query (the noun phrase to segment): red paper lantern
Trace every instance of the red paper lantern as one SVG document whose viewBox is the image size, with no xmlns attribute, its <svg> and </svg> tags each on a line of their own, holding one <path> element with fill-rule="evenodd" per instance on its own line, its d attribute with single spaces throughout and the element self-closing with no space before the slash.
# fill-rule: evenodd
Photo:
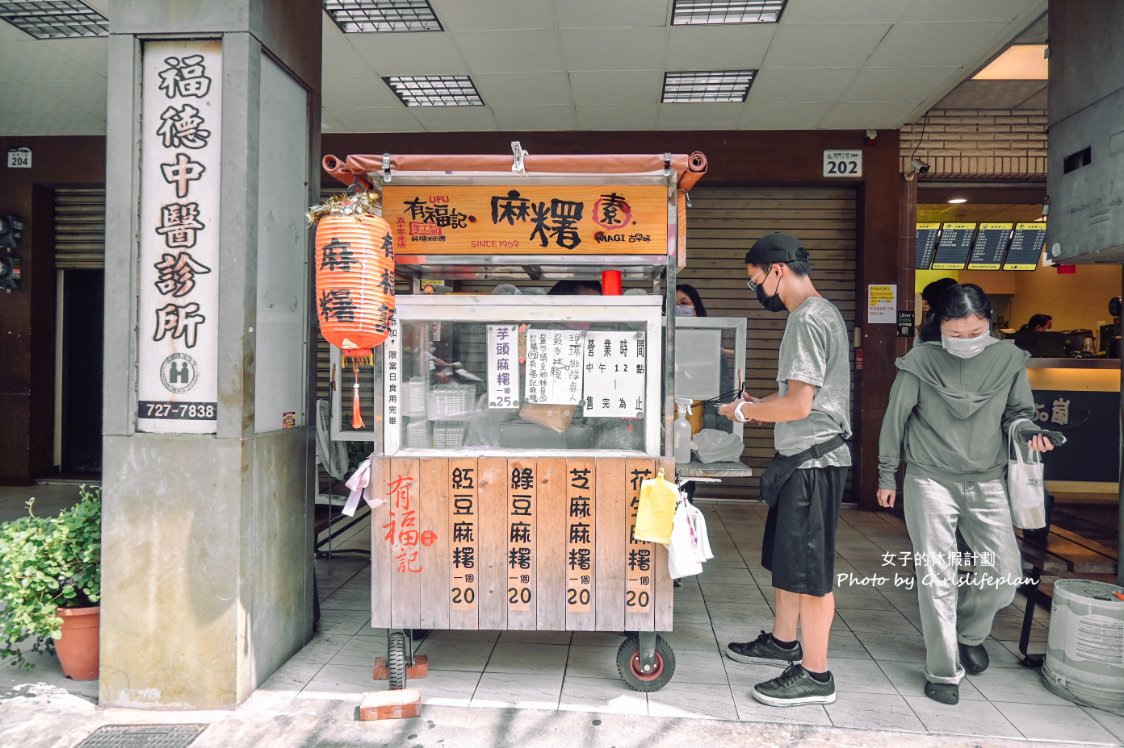
<svg viewBox="0 0 1124 748">
<path fill-rule="evenodd" d="M 341 350 L 344 361 L 351 358 L 356 379 L 353 389 L 353 428 L 364 428 L 359 407 L 358 365 L 373 363 L 373 349 L 384 342 L 394 323 L 395 305 L 394 287 L 395 273 L 393 238 L 389 224 L 381 217 L 370 214 L 357 214 L 348 216 L 326 215 L 317 221 L 315 258 L 316 278 L 316 308 L 321 331 L 326 340 Z"/>
</svg>

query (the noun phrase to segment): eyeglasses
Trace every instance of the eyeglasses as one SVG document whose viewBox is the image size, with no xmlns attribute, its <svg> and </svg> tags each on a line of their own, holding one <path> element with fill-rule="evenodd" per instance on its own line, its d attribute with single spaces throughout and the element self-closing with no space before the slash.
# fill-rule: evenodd
<svg viewBox="0 0 1124 748">
<path fill-rule="evenodd" d="M 746 285 L 750 291 L 756 292 L 757 286 L 758 284 L 752 279 L 746 281 Z M 767 279 L 768 276 L 767 271 L 765 274 Z M 764 271 L 758 271 L 759 274 Z M 756 273 L 754 277 L 756 277 Z"/>
</svg>

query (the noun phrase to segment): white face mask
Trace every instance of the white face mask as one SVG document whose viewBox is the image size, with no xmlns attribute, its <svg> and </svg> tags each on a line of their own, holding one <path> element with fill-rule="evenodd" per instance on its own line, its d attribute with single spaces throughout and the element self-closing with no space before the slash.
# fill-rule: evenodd
<svg viewBox="0 0 1124 748">
<path fill-rule="evenodd" d="M 692 317 L 696 316 L 694 306 L 691 304 L 678 304 L 675 308 L 675 315 L 679 317 Z"/>
<path fill-rule="evenodd" d="M 990 330 L 974 338 L 952 338 L 942 334 L 941 338 L 943 348 L 952 355 L 966 359 L 972 358 L 984 350 L 992 341 Z"/>
</svg>

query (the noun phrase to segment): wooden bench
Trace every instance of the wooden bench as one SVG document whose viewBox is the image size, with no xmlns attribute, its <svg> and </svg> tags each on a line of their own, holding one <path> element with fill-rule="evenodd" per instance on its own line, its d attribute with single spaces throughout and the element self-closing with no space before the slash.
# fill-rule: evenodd
<svg viewBox="0 0 1124 748">
<path fill-rule="evenodd" d="M 1023 665 L 1038 666 L 1044 658 L 1044 654 L 1028 655 L 1029 642 L 1035 608 L 1038 603 L 1049 604 L 1052 599 L 1054 581 L 1059 579 L 1074 578 L 1092 579 L 1114 583 L 1116 579 L 1118 552 L 1110 548 L 1060 527 L 1050 527 L 1048 532 L 1015 530 L 1023 561 L 1031 566 L 1030 578 L 1035 581 L 1020 588 L 1028 596 L 1018 649 L 1024 658 Z"/>
</svg>

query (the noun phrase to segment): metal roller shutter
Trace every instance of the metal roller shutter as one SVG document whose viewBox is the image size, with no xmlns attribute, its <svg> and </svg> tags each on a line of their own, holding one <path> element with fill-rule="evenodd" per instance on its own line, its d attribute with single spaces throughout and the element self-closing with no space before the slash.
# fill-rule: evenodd
<svg viewBox="0 0 1124 748">
<path fill-rule="evenodd" d="M 56 190 L 55 199 L 55 264 L 57 269 L 102 269 L 104 265 L 105 241 L 105 190 L 101 188 L 68 188 Z"/>
<path fill-rule="evenodd" d="M 690 193 L 693 207 L 688 210 L 687 231 L 687 267 L 679 275 L 679 281 L 696 287 L 710 316 L 747 316 L 747 370 L 745 375 L 750 392 L 761 397 L 776 391 L 777 354 L 787 314 L 765 312 L 745 286 L 744 257 L 746 250 L 764 233 L 775 230 L 791 232 L 803 240 L 811 255 L 814 284 L 825 297 L 839 307 L 850 333 L 856 318 L 856 286 L 855 279 L 857 230 L 856 197 L 853 189 L 698 189 Z M 771 427 L 746 427 L 743 460 L 753 468 L 756 477 L 745 479 L 728 479 L 719 484 L 700 484 L 697 492 L 700 496 L 737 499 L 757 499 L 759 478 L 774 451 Z M 854 413 L 855 394 L 852 388 L 852 408 Z"/>
</svg>

